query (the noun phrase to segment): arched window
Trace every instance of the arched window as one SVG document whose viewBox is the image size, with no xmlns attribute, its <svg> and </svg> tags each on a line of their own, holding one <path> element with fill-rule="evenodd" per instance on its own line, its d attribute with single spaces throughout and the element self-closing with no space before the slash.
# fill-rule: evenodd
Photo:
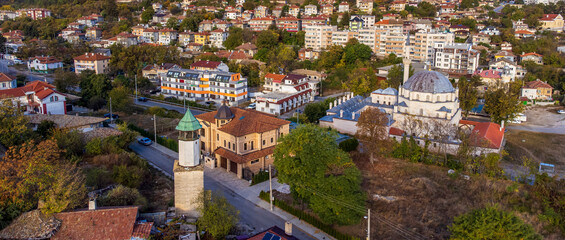
<svg viewBox="0 0 565 240">
<path fill-rule="evenodd" d="M 428 94 L 426 97 L 426 101 L 430 102 L 428 101 L 430 101 L 430 96 Z"/>
<path fill-rule="evenodd" d="M 437 96 L 437 100 L 435 101 L 440 102 L 441 101 L 440 98 L 440 96 Z"/>
<path fill-rule="evenodd" d="M 419 98 L 419 94 L 416 94 L 416 98 L 414 99 L 419 100 L 421 100 Z"/>
</svg>

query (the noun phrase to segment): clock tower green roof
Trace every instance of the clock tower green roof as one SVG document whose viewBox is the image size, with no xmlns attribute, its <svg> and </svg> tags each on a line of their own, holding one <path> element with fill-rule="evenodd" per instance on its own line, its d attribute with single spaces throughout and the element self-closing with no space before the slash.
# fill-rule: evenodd
<svg viewBox="0 0 565 240">
<path fill-rule="evenodd" d="M 195 131 L 202 128 L 201 124 L 199 122 L 194 116 L 189 109 L 187 111 L 184 116 L 179 123 L 176 128 L 176 130 L 183 131 Z"/>
</svg>

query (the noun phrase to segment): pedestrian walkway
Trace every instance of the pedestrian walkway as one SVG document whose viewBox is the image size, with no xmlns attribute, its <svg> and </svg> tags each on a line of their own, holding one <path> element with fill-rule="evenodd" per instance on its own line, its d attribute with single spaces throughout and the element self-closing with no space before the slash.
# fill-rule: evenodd
<svg viewBox="0 0 565 240">
<path fill-rule="evenodd" d="M 258 197 L 261 191 L 269 192 L 269 180 L 249 187 L 250 182 L 242 179 L 238 179 L 235 174 L 228 172 L 225 169 L 219 168 L 212 169 L 205 166 L 205 175 L 213 179 L 227 188 L 233 190 L 234 193 L 258 206 L 270 211 L 270 203 L 262 200 Z M 316 239 L 335 239 L 324 232 L 288 213 L 278 208 L 274 207 L 272 213 L 283 219 L 283 220 L 291 222 L 294 226 Z M 174 159 L 178 159 L 178 153 L 158 144 L 154 143 L 151 146 L 164 154 L 169 156 Z M 283 185 L 277 182 L 277 178 L 273 178 L 272 183 L 273 191 Z"/>
</svg>

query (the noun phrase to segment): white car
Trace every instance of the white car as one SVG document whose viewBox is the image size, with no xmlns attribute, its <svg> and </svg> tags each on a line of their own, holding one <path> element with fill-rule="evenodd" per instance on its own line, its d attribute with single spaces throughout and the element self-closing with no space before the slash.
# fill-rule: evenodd
<svg viewBox="0 0 565 240">
<path fill-rule="evenodd" d="M 255 109 L 256 107 L 256 103 L 252 103 L 246 107 L 248 108 L 246 109 Z"/>
<path fill-rule="evenodd" d="M 565 114 L 565 110 L 558 110 L 557 113 L 561 114 Z"/>
</svg>

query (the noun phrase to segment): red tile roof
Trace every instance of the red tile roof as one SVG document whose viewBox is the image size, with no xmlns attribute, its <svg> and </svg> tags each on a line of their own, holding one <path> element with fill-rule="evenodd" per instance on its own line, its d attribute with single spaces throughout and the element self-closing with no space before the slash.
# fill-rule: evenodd
<svg viewBox="0 0 565 240">
<path fill-rule="evenodd" d="M 286 76 L 287 75 L 276 74 L 268 73 L 265 75 L 265 79 L 266 78 L 272 79 L 273 82 L 279 83 L 283 81 Z"/>
<path fill-rule="evenodd" d="M 84 55 L 78 56 L 74 58 L 74 60 L 83 61 L 98 61 L 111 59 L 112 58 L 98 53 L 85 53 Z"/>
<path fill-rule="evenodd" d="M 17 78 L 10 75 L 4 73 L 0 73 L 0 82 L 4 82 L 11 81 L 15 79 Z"/>
<path fill-rule="evenodd" d="M 220 147 L 213 152 L 232 161 L 238 163 L 242 164 L 245 163 L 273 154 L 275 146 L 265 148 L 257 151 L 242 155 L 233 152 L 222 147 Z"/>
<path fill-rule="evenodd" d="M 478 147 L 483 147 L 499 149 L 501 147 L 504 136 L 504 129 L 498 124 L 490 122 L 478 122 L 466 120 L 460 120 L 460 124 L 467 125 L 473 125 L 472 134 L 471 136 L 472 144 Z"/>
<path fill-rule="evenodd" d="M 290 124 L 290 122 L 265 113 L 260 112 L 253 110 L 243 109 L 235 107 L 230 108 L 235 117 L 229 122 L 218 129 L 221 131 L 237 137 L 253 133 L 261 133 L 277 129 L 285 125 Z M 218 111 L 213 111 L 195 116 L 197 119 L 206 121 L 211 123 L 215 123 L 215 116 Z"/>
<path fill-rule="evenodd" d="M 476 73 L 482 78 L 489 78 L 500 79 L 501 77 L 501 72 L 494 70 L 483 70 L 483 71 Z"/>
<path fill-rule="evenodd" d="M 213 61 L 199 61 L 192 64 L 191 63 L 191 68 L 198 68 L 196 67 L 203 68 L 216 68 L 223 62 Z"/>
<path fill-rule="evenodd" d="M 389 135 L 402 136 L 405 132 L 403 130 L 393 127 L 392 126 L 389 130 Z"/>
<path fill-rule="evenodd" d="M 545 21 L 552 21 L 557 17 L 560 15 L 558 14 L 544 14 L 540 20 Z"/>
<path fill-rule="evenodd" d="M 103 239 L 114 240 L 131 239 L 138 210 L 138 206 L 127 206 L 125 207 L 116 207 L 106 208 L 102 207 L 96 210 L 85 210 L 59 213 L 55 214 L 55 218 L 62 220 L 62 224 L 60 228 L 52 238 L 52 240 L 85 239 Z"/>
<path fill-rule="evenodd" d="M 514 32 L 516 33 L 514 34 L 527 34 L 532 35 L 535 33 L 530 31 L 524 30 L 519 30 Z"/>
<path fill-rule="evenodd" d="M 153 222 L 139 222 L 135 224 L 134 227 L 131 237 L 133 238 L 137 238 L 148 239 L 150 235 L 151 229 L 153 225 Z"/>
<path fill-rule="evenodd" d="M 538 54 L 534 52 L 529 52 L 531 53 L 526 53 L 519 56 L 522 57 L 531 56 L 544 57 L 540 54 Z"/>
<path fill-rule="evenodd" d="M 37 56 L 29 59 L 32 60 L 32 61 L 37 59 L 41 64 L 42 64 L 57 63 L 62 61 L 53 56 Z"/>
<path fill-rule="evenodd" d="M 27 91 L 28 92 L 37 92 L 41 91 L 45 89 L 53 89 L 56 87 L 45 82 L 39 81 L 34 81 L 22 87 L 11 89 L 0 90 L 0 99 L 3 98 L 11 98 L 25 96 Z"/>
<path fill-rule="evenodd" d="M 542 81 L 538 79 L 534 81 L 527 82 L 523 88 L 531 88 L 531 89 L 546 88 L 553 89 L 553 87 L 545 82 Z"/>
</svg>

